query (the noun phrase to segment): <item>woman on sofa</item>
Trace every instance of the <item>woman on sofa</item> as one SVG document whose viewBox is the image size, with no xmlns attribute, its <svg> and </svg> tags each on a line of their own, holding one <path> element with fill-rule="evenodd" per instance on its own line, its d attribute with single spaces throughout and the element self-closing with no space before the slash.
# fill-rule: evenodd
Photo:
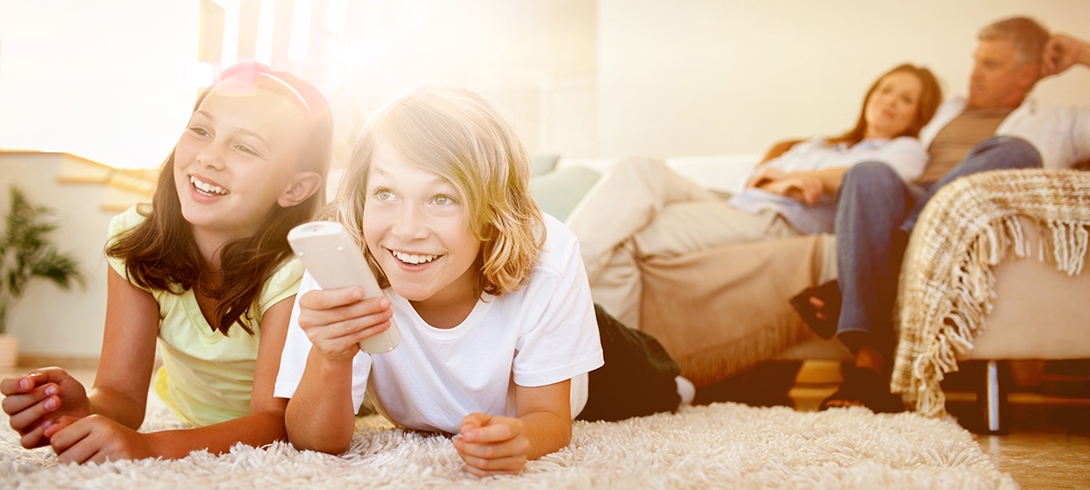
<svg viewBox="0 0 1090 490">
<path fill-rule="evenodd" d="M 833 231 L 834 195 L 847 168 L 864 161 L 881 161 L 893 167 L 906 182 L 921 174 L 929 156 L 916 137 L 920 129 L 931 119 L 943 96 L 934 75 L 926 68 L 903 63 L 884 74 L 868 89 L 856 127 L 838 137 L 817 137 L 795 144 L 785 151 L 780 144 L 761 162 L 744 189 L 727 199 L 670 170 L 661 160 L 631 156 L 615 163 L 571 212 L 566 224 L 578 237 L 594 300 L 627 325 L 638 328 L 641 284 L 639 262 L 648 257 L 674 256 L 727 244 Z"/>
</svg>

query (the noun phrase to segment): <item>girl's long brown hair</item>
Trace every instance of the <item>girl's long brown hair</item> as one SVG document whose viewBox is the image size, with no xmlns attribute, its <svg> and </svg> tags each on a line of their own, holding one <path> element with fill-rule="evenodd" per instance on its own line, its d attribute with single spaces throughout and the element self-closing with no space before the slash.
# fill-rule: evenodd
<svg viewBox="0 0 1090 490">
<path fill-rule="evenodd" d="M 211 313 L 213 328 L 226 335 L 236 322 L 252 336 L 256 320 L 249 311 L 257 302 L 265 283 L 277 266 L 292 254 L 286 236 L 291 228 L 310 219 L 325 199 L 322 189 L 298 205 L 284 208 L 277 205 L 254 235 L 226 243 L 221 252 L 221 271 L 210 271 L 199 252 L 188 223 L 183 217 L 174 179 L 175 155 L 173 150 L 162 166 L 150 209 L 143 205 L 139 210 L 147 219 L 108 245 L 105 252 L 108 256 L 124 260 L 128 278 L 141 288 L 167 291 L 176 294 L 195 288 L 216 301 Z M 297 93 L 277 83 L 265 83 L 260 87 L 291 99 L 302 97 L 311 114 L 312 129 L 300 158 L 300 168 L 317 172 L 325 179 L 331 158 L 332 120 L 328 104 L 318 90 L 306 82 L 285 73 L 274 73 L 275 77 L 289 84 Z M 224 71 L 221 80 L 246 72 L 273 73 L 264 66 L 246 63 Z M 194 108 L 194 113 L 212 88 L 199 96 Z"/>
<path fill-rule="evenodd" d="M 827 142 L 831 144 L 844 143 L 851 147 L 863 140 L 868 125 L 865 119 L 866 109 L 869 98 L 884 78 L 895 73 L 902 72 L 909 73 L 915 76 L 920 80 L 922 88 L 918 103 L 915 117 L 907 129 L 897 136 L 904 136 L 917 137 L 919 132 L 931 119 L 934 115 L 943 98 L 941 87 L 933 74 L 929 69 L 905 63 L 892 69 L 881 76 L 870 86 L 863 99 L 863 105 L 857 123 L 854 128 L 839 136 L 828 138 Z"/>
</svg>

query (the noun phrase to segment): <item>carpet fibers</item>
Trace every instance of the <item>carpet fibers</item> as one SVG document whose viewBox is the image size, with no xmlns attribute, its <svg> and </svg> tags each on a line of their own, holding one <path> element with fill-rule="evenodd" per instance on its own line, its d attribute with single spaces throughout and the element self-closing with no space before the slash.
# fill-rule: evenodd
<svg viewBox="0 0 1090 490">
<path fill-rule="evenodd" d="M 298 450 L 280 442 L 259 450 L 238 444 L 229 454 L 214 456 L 202 451 L 176 461 L 153 460 L 113 462 L 100 465 L 60 465 L 50 448 L 22 449 L 14 432 L 7 425 L 7 417 L 0 412 L 0 488 L 101 488 L 106 489 L 195 488 L 510 488 L 514 489 L 607 488 L 1019 488 L 1010 476 L 999 471 L 996 465 L 965 430 L 952 421 L 923 418 L 914 414 L 876 415 L 862 408 L 836 409 L 823 412 L 796 412 L 787 408 L 757 408 L 731 403 L 717 404 L 687 407 L 675 414 L 663 414 L 609 423 L 575 422 L 570 446 L 527 465 L 520 476 L 478 479 L 461 471 L 463 466 L 447 436 L 396 430 L 378 416 L 359 418 L 351 449 L 340 457 Z M 173 416 L 153 395 L 143 431 L 179 427 Z"/>
</svg>

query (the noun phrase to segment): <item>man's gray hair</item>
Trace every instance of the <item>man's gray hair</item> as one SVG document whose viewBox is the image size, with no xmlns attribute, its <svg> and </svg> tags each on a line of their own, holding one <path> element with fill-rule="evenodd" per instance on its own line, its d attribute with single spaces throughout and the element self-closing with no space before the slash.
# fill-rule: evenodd
<svg viewBox="0 0 1090 490">
<path fill-rule="evenodd" d="M 978 40 L 982 41 L 999 39 L 1006 40 L 1012 43 L 1015 53 L 1015 62 L 1020 66 L 1042 62 L 1044 47 L 1051 36 L 1048 30 L 1035 20 L 1027 17 L 1013 17 L 998 21 L 983 28 L 978 35 Z"/>
</svg>

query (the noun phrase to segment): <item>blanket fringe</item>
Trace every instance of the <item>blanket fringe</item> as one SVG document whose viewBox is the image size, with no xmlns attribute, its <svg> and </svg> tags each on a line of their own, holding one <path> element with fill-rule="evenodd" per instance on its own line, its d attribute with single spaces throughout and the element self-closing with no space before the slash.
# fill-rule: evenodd
<svg viewBox="0 0 1090 490">
<path fill-rule="evenodd" d="M 996 299 L 994 268 L 1011 253 L 1020 258 L 1032 256 L 1031 245 L 1026 237 L 1018 216 L 1025 216 L 1036 221 L 1042 230 L 1037 257 L 1042 262 L 1052 260 L 1059 271 L 1071 276 L 1080 274 L 1085 265 L 1090 236 L 1090 214 L 1085 203 L 1090 202 L 1090 182 L 1086 175 L 1070 175 L 1070 171 L 1037 171 L 992 172 L 960 179 L 940 191 L 929 205 L 915 233 L 923 233 L 922 242 L 912 258 L 924 264 L 902 275 L 899 319 L 901 332 L 891 389 L 902 394 L 922 415 L 942 417 L 945 413 L 945 396 L 940 385 L 945 373 L 958 371 L 957 358 L 973 349 L 973 338 L 982 331 Z M 1075 177 L 1076 181 L 1047 196 L 1045 204 L 1019 206 L 1022 188 L 1055 187 L 1057 177 Z"/>
<path fill-rule="evenodd" d="M 712 384 L 721 381 L 727 377 L 746 370 L 767 359 L 780 353 L 810 335 L 808 327 L 796 316 L 787 318 L 775 327 L 758 330 L 740 339 L 711 348 L 695 351 L 688 355 L 674 359 L 683 367 L 682 375 L 689 379 L 698 387 Z"/>
</svg>

